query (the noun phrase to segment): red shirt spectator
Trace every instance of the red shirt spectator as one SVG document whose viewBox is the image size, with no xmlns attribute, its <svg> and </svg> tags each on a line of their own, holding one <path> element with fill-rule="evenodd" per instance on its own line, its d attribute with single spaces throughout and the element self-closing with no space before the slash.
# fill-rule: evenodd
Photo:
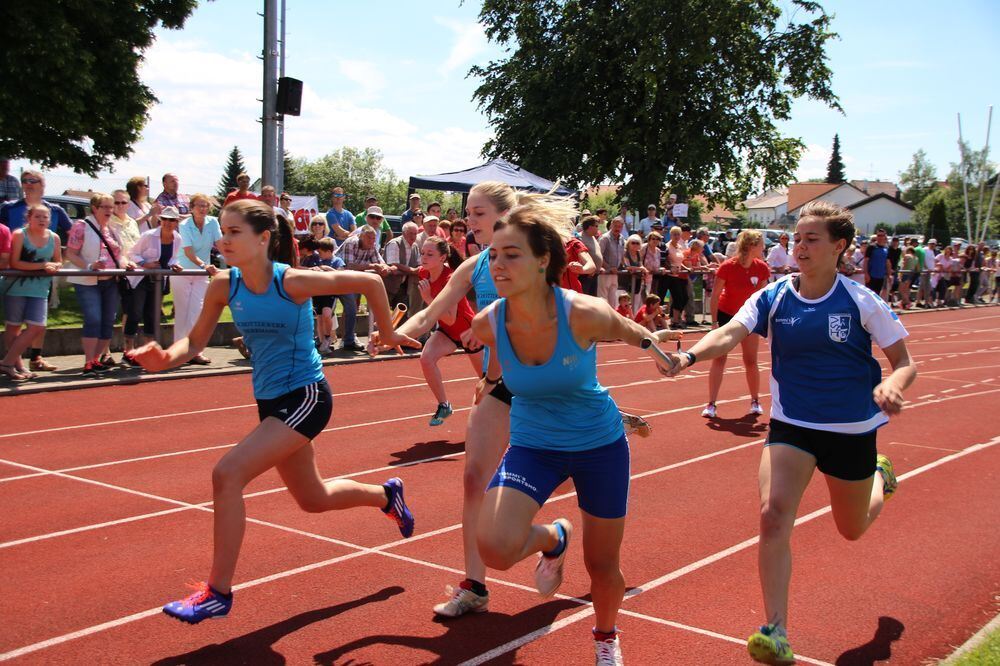
<svg viewBox="0 0 1000 666">
<path fill-rule="evenodd" d="M 242 193 L 238 190 L 235 190 L 227 195 L 224 201 L 223 207 L 224 207 L 236 201 L 247 199 L 257 200 L 259 197 L 254 193 L 249 191 Z"/>
<path fill-rule="evenodd" d="M 735 315 L 752 294 L 762 285 L 767 283 L 770 276 L 770 269 L 765 261 L 758 259 L 753 259 L 749 267 L 745 269 L 741 264 L 738 256 L 726 260 L 720 265 L 716 273 L 717 278 L 726 281 L 719 299 L 718 309 L 729 315 Z"/>
<path fill-rule="evenodd" d="M 581 254 L 589 252 L 585 244 L 577 238 L 571 238 L 565 245 L 567 264 L 573 262 L 584 263 L 581 259 Z M 566 269 L 563 273 L 560 284 L 562 288 L 572 290 L 582 294 L 583 290 L 578 274 Z"/>
<path fill-rule="evenodd" d="M 460 341 L 462 333 L 470 329 L 472 320 L 475 314 L 467 298 L 462 298 L 457 304 L 455 321 L 448 326 L 439 320 L 437 326 L 442 332 L 454 341 Z M 449 267 L 445 266 L 437 280 L 430 283 L 431 293 L 435 298 L 446 285 L 453 272 Z M 430 280 L 430 272 L 425 268 L 421 266 L 418 270 L 418 280 Z"/>
</svg>

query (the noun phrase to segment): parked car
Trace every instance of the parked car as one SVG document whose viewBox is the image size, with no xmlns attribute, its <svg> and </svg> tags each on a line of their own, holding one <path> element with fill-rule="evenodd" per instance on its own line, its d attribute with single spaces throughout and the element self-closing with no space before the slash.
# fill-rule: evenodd
<svg viewBox="0 0 1000 666">
<path fill-rule="evenodd" d="M 60 195 L 44 195 L 43 200 L 51 204 L 57 205 L 64 209 L 71 220 L 79 220 L 85 218 L 90 212 L 89 208 L 90 204 L 89 200 L 83 197 Z"/>
</svg>

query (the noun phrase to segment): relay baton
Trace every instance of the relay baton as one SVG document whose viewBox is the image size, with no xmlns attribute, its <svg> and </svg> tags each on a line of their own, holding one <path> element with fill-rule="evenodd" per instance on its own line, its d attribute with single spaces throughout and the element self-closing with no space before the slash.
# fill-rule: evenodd
<svg viewBox="0 0 1000 666">
<path fill-rule="evenodd" d="M 640 342 L 640 347 L 648 353 L 652 358 L 661 360 L 672 370 L 677 364 L 656 344 L 652 338 L 645 338 Z"/>
<path fill-rule="evenodd" d="M 407 306 L 400 303 L 394 309 L 391 316 L 392 320 L 392 325 L 394 329 L 399 326 L 402 320 L 405 316 L 407 312 Z"/>
</svg>

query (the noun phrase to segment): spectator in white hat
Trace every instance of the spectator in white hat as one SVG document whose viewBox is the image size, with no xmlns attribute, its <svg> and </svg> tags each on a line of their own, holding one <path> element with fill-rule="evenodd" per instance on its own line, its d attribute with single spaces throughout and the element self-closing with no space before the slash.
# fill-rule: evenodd
<svg viewBox="0 0 1000 666">
<path fill-rule="evenodd" d="M 411 221 L 415 213 L 421 210 L 421 198 L 419 194 L 413 193 L 408 197 L 408 209 L 404 211 L 401 217 L 401 222 L 404 223 L 408 221 Z"/>
<path fill-rule="evenodd" d="M 439 217 L 432 215 L 428 215 L 423 218 L 423 229 L 418 235 L 416 242 L 418 249 L 421 248 L 423 244 L 429 237 L 434 236 L 447 239 L 446 235 L 442 234 L 438 227 Z"/>
</svg>

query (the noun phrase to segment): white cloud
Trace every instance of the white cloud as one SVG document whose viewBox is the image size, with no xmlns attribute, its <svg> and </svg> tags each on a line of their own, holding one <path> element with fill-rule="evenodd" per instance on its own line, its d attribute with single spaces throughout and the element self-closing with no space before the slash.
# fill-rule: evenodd
<svg viewBox="0 0 1000 666">
<path fill-rule="evenodd" d="M 125 179 L 134 175 L 149 175 L 156 195 L 160 176 L 168 171 L 179 174 L 182 191 L 215 191 L 229 152 L 235 144 L 243 152 L 248 170 L 254 178 L 260 174 L 261 146 L 260 105 L 262 70 L 259 59 L 248 53 L 222 54 L 201 43 L 161 38 L 147 53 L 141 76 L 161 101 L 150 110 L 150 118 L 131 158 L 116 164 L 114 174 L 101 173 L 95 183 L 84 177 L 53 172 L 49 179 L 52 193 L 67 187 L 105 189 L 123 186 Z M 344 146 L 372 147 L 383 151 L 384 163 L 400 177 L 464 169 L 482 162 L 479 153 L 490 133 L 454 127 L 422 126 L 377 105 L 363 95 L 322 96 L 307 84 L 303 92 L 302 117 L 286 117 L 285 148 L 296 156 L 316 158 Z M 343 60 L 338 63 L 341 74 L 374 93 L 386 83 L 372 62 Z"/>
<path fill-rule="evenodd" d="M 833 145 L 807 144 L 806 150 L 802 154 L 796 174 L 796 179 L 800 182 L 815 178 L 825 178 L 827 174 L 827 169 Z M 857 160 L 852 156 L 842 152 L 842 159 L 846 167 L 856 165 Z M 849 172 L 847 177 L 855 177 Z M 854 169 L 848 171 L 858 171 Z"/>
<path fill-rule="evenodd" d="M 385 86 L 385 78 L 376 64 L 370 61 L 360 60 L 340 59 L 338 63 L 338 69 L 341 75 L 353 82 L 360 88 L 361 98 L 368 100 L 376 98 Z"/>
<path fill-rule="evenodd" d="M 444 17 L 435 17 L 435 22 L 447 28 L 455 35 L 456 39 L 447 57 L 440 67 L 441 73 L 445 75 L 450 74 L 463 65 L 472 61 L 480 54 L 486 51 L 488 43 L 482 24 L 474 21 L 467 23 Z"/>
</svg>

